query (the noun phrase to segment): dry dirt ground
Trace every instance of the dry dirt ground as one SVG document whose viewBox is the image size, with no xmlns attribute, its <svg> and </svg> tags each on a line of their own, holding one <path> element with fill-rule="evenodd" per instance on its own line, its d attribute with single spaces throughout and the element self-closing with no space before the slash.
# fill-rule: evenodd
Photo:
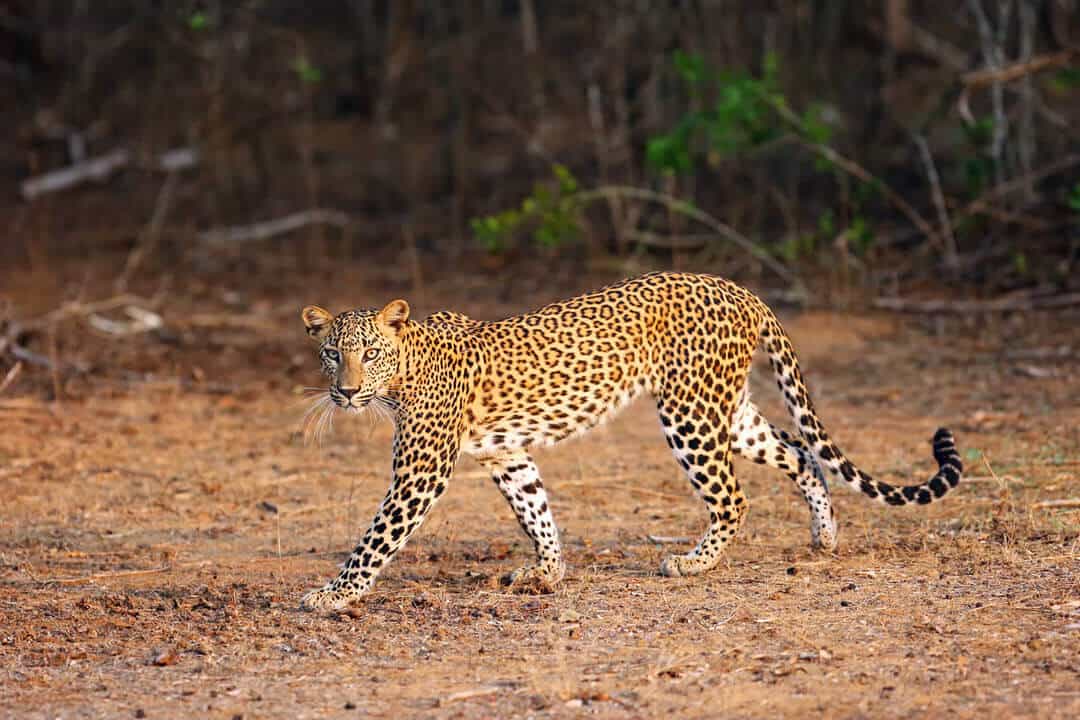
<svg viewBox="0 0 1080 720">
<path fill-rule="evenodd" d="M 0 396 L 0 709 L 1 717 L 463 717 L 1055 717 L 1080 718 L 1080 507 L 1044 503 L 1080 496 L 1080 378 L 1070 353 L 1080 348 L 1076 316 L 1018 317 L 995 324 L 924 326 L 904 318 L 784 312 L 826 426 L 857 464 L 891 482 L 915 482 L 933 469 L 928 439 L 940 423 L 954 428 L 968 469 L 964 482 L 944 501 L 927 508 L 888 509 L 839 487 L 834 493 L 842 535 L 835 554 L 810 550 L 808 512 L 788 480 L 756 465 L 738 464 L 752 511 L 722 565 L 708 576 L 666 580 L 656 572 L 664 554 L 688 547 L 703 529 L 706 515 L 666 449 L 648 401 L 581 439 L 538 454 L 568 555 L 569 575 L 554 595 L 517 595 L 498 586 L 499 575 L 529 561 L 530 549 L 500 495 L 474 462 L 463 458 L 448 494 L 355 613 L 325 616 L 298 611 L 300 594 L 330 578 L 370 517 L 388 482 L 390 428 L 343 415 L 321 445 L 306 444 L 297 429 L 305 406 L 301 388 L 319 383 L 316 364 L 294 314 L 303 302 L 376 304 L 396 288 L 341 291 L 345 278 L 322 285 L 323 298 L 280 287 L 238 298 L 210 285 L 186 289 L 193 301 L 160 306 L 171 333 L 118 340 L 93 338 L 70 321 L 59 342 L 83 331 L 83 372 L 57 379 L 58 401 L 50 400 L 50 380 L 27 375 Z M 449 287 L 428 292 L 427 310 L 445 303 L 490 318 L 535 304 L 523 298 L 483 300 Z M 770 418 L 785 421 L 771 383 L 759 371 L 754 394 Z"/>
</svg>

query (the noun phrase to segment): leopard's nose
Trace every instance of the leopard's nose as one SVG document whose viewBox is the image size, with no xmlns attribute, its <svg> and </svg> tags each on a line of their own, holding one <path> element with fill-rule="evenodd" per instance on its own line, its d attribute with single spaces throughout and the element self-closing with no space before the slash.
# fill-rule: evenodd
<svg viewBox="0 0 1080 720">
<path fill-rule="evenodd" d="M 358 387 L 351 388 L 341 387 L 339 386 L 338 390 L 347 398 L 350 399 L 359 391 Z"/>
</svg>

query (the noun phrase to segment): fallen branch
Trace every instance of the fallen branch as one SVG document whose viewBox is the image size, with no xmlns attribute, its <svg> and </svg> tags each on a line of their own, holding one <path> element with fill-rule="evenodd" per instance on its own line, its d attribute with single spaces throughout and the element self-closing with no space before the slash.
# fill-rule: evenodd
<svg viewBox="0 0 1080 720">
<path fill-rule="evenodd" d="M 86 181 L 102 181 L 118 169 L 128 164 L 130 160 L 130 153 L 125 149 L 118 149 L 104 155 L 32 178 L 23 181 L 20 187 L 22 196 L 27 200 L 31 200 L 40 195 L 51 193 L 71 187 Z"/>
<path fill-rule="evenodd" d="M 982 301 L 957 301 L 941 300 L 917 301 L 898 298 L 878 298 L 873 301 L 873 305 L 878 308 L 903 312 L 929 314 L 959 314 L 1041 310 L 1080 305 L 1080 293 L 1067 293 L 1042 297 L 1006 298 Z"/>
<path fill-rule="evenodd" d="M 53 369 L 53 362 L 46 356 L 33 352 L 19 343 L 19 339 L 26 331 L 24 327 L 14 322 L 9 322 L 6 332 L 0 339 L 0 355 L 9 354 L 18 361 L 44 368 Z"/>
<path fill-rule="evenodd" d="M 110 335 L 123 336 L 139 334 L 162 328 L 164 323 L 160 315 L 136 306 L 125 306 L 124 311 L 132 320 L 127 322 L 112 320 L 96 313 L 92 313 L 87 316 L 87 321 L 90 326 L 99 331 Z"/>
<path fill-rule="evenodd" d="M 120 148 L 100 156 L 27 179 L 21 183 L 20 190 L 24 199 L 31 200 L 38 196 L 63 190 L 88 181 L 102 181 L 119 169 L 132 164 L 131 153 L 126 149 Z M 198 161 L 198 152 L 191 148 L 180 148 L 167 151 L 161 154 L 148 166 L 152 169 L 165 171 L 170 173 L 195 166 Z"/>
<path fill-rule="evenodd" d="M 277 219 L 246 225 L 215 229 L 200 233 L 198 237 L 203 242 L 216 245 L 223 245 L 267 239 L 311 225 L 331 225 L 344 228 L 350 224 L 350 218 L 345 212 L 325 209 L 313 209 L 296 213 Z"/>
<path fill-rule="evenodd" d="M 90 303 L 68 302 L 38 318 L 24 323 L 9 321 L 6 329 L 0 337 L 0 356 L 8 354 L 17 360 L 54 371 L 68 366 L 64 363 L 57 363 L 47 356 L 30 350 L 19 342 L 27 333 L 43 330 L 69 317 L 94 316 L 104 311 L 127 306 L 129 315 L 137 319 L 141 317 L 144 324 L 152 321 L 147 317 L 152 315 L 160 322 L 159 316 L 138 306 L 147 305 L 152 307 L 154 303 L 132 294 L 123 294 L 110 298 Z M 110 323 L 104 318 L 100 318 L 99 322 Z"/>
</svg>

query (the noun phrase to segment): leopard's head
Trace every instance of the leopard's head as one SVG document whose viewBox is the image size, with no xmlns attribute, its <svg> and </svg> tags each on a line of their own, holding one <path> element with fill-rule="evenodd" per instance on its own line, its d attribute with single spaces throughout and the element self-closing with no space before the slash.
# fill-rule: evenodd
<svg viewBox="0 0 1080 720">
<path fill-rule="evenodd" d="M 402 332 L 408 323 L 409 305 L 401 299 L 390 302 L 381 310 L 352 310 L 343 312 L 335 316 L 319 306 L 306 306 L 301 313 L 307 333 L 319 342 L 319 355 L 324 373 L 329 379 L 329 398 L 341 408 L 357 411 L 365 407 L 374 399 L 388 399 L 400 369 Z"/>
</svg>

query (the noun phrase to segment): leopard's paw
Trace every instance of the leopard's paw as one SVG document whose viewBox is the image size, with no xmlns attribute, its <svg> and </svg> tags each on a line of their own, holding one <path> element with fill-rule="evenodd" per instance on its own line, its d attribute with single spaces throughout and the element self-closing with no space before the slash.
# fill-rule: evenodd
<svg viewBox="0 0 1080 720">
<path fill-rule="evenodd" d="M 683 572 L 682 564 L 685 558 L 680 555 L 669 555 L 661 562 L 660 569 L 661 575 L 668 577 L 680 577 L 690 573 Z"/>
<path fill-rule="evenodd" d="M 533 566 L 520 568 L 503 577 L 503 583 L 515 592 L 527 594 L 552 594 L 564 575 L 565 569 L 563 565 L 553 568 L 547 568 L 540 566 Z"/>
<path fill-rule="evenodd" d="M 331 583 L 318 589 L 310 591 L 304 595 L 301 601 L 301 608 L 310 611 L 325 611 L 342 610 L 359 598 L 359 594 L 351 594 L 333 586 Z"/>
<path fill-rule="evenodd" d="M 830 552 L 836 549 L 837 545 L 837 538 L 834 531 L 827 531 L 823 528 L 819 533 L 811 536 L 811 547 L 815 550 Z"/>
</svg>

